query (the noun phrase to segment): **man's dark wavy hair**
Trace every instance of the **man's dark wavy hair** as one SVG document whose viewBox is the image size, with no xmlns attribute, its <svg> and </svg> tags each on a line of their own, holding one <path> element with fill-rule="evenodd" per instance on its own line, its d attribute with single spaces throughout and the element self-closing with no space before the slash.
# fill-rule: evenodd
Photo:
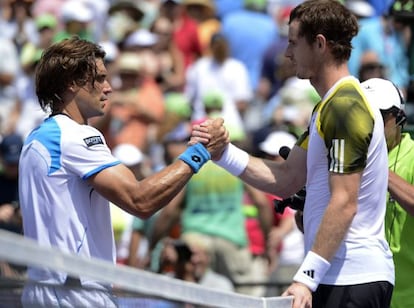
<svg viewBox="0 0 414 308">
<path fill-rule="evenodd" d="M 70 85 L 75 84 L 79 86 L 83 86 L 89 82 L 93 85 L 97 74 L 96 59 L 105 57 L 105 51 L 98 45 L 89 41 L 81 39 L 74 35 L 73 37 L 59 42 L 52 45 L 44 51 L 40 60 L 36 68 L 35 78 L 36 92 L 40 105 L 44 111 L 53 112 L 60 108 L 59 106 L 62 102 L 62 96 L 65 91 Z"/>
</svg>

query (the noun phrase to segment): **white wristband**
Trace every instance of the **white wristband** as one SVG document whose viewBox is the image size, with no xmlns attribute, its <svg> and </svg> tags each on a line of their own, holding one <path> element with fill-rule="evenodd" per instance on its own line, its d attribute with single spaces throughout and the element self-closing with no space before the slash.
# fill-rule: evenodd
<svg viewBox="0 0 414 308">
<path fill-rule="evenodd" d="M 316 290 L 320 282 L 325 275 L 328 270 L 330 266 L 329 262 L 317 254 L 311 251 L 309 251 L 306 256 L 301 266 L 293 278 L 294 281 L 303 283 L 313 292 Z"/>
<path fill-rule="evenodd" d="M 227 147 L 225 151 L 224 151 L 220 160 L 214 162 L 235 176 L 239 176 L 243 172 L 247 166 L 249 161 L 249 154 L 230 143 Z"/>
</svg>

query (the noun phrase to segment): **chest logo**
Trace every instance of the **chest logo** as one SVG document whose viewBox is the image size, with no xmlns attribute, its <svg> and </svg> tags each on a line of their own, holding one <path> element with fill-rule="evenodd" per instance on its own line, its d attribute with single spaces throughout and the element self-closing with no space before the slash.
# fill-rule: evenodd
<svg viewBox="0 0 414 308">
<path fill-rule="evenodd" d="M 92 136 L 83 139 L 86 145 L 89 147 L 100 144 L 104 144 L 102 138 L 99 136 Z"/>
</svg>

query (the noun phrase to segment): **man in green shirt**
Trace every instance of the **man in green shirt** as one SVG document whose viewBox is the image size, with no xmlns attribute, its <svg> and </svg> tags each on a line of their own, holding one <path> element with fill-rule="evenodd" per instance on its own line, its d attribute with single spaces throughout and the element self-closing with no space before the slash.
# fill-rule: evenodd
<svg viewBox="0 0 414 308">
<path fill-rule="evenodd" d="M 414 142 L 409 133 L 403 133 L 403 127 L 406 121 L 406 116 L 404 112 L 404 100 L 399 90 L 388 80 L 377 78 L 372 78 L 362 83 L 369 100 L 380 108 L 384 122 L 384 131 L 387 143 L 389 164 L 388 198 L 385 221 L 386 238 L 392 251 L 395 265 L 395 284 L 391 304 L 391 308 L 406 307 L 414 307 L 414 289 L 412 285 L 412 278 L 414 267 L 414 243 L 412 239 L 414 231 Z"/>
</svg>

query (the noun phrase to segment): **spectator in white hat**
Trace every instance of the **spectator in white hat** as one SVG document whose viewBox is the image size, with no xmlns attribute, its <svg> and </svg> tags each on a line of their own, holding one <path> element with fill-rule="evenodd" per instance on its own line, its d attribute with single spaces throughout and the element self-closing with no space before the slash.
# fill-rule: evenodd
<svg viewBox="0 0 414 308">
<path fill-rule="evenodd" d="M 54 41 L 58 42 L 66 38 L 70 38 L 71 36 L 76 35 L 83 39 L 93 41 L 93 37 L 89 27 L 89 23 L 93 20 L 94 15 L 92 9 L 84 1 L 74 0 L 68 0 L 62 5 L 60 12 L 59 19 L 62 24 L 62 29 L 55 34 Z"/>
<path fill-rule="evenodd" d="M 268 158 L 272 158 L 276 160 L 285 159 L 287 158 L 282 156 L 285 154 L 281 155 L 280 151 L 282 147 L 287 147 L 290 149 L 293 147 L 296 141 L 296 137 L 290 133 L 283 131 L 274 131 L 269 134 L 264 141 L 259 144 L 259 148 Z"/>
<path fill-rule="evenodd" d="M 414 163 L 413 155 L 414 147 L 414 142 L 409 132 L 402 132 L 407 119 L 404 110 L 405 101 L 399 89 L 389 80 L 378 78 L 371 78 L 362 83 L 365 92 L 372 105 L 379 108 L 383 116 L 384 124 L 384 130 L 388 151 L 388 168 L 389 166 L 387 205 L 385 219 L 385 229 L 386 237 L 391 249 L 395 266 L 395 287 L 392 294 L 391 307 L 412 307 L 414 303 L 414 292 L 411 281 L 414 265 L 414 244 L 412 240 L 412 235 L 414 231 Z"/>
<path fill-rule="evenodd" d="M 123 42 L 124 39 L 134 31 L 140 28 L 141 22 L 145 16 L 145 12 L 142 5 L 145 1 L 121 0 L 111 1 L 112 3 L 108 11 L 107 29 L 110 40 L 118 44 L 119 43 Z"/>
</svg>

